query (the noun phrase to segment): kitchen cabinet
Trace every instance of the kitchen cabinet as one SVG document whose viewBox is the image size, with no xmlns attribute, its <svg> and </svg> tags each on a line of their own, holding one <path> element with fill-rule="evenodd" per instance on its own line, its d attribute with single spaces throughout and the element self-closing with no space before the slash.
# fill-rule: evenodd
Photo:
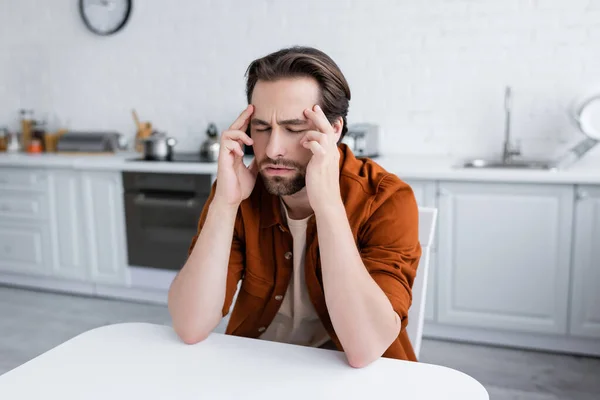
<svg viewBox="0 0 600 400">
<path fill-rule="evenodd" d="M 49 212 L 47 175 L 44 171 L 37 169 L 2 167 L 0 171 L 0 271 L 45 276 L 52 274 L 51 267 L 48 263 L 52 253 L 48 216 Z"/>
<path fill-rule="evenodd" d="M 437 290 L 436 286 L 437 268 L 436 262 L 437 260 L 437 231 L 430 249 L 429 268 L 427 280 L 427 288 L 425 304 L 425 320 L 430 321 L 435 321 L 436 292 Z M 409 184 L 413 190 L 417 203 L 421 207 L 437 207 L 437 182 L 433 181 L 411 180 L 404 180 Z M 439 223 L 435 229 L 438 229 Z"/>
<path fill-rule="evenodd" d="M 58 169 L 49 171 L 50 189 L 50 199 L 52 215 L 53 263 L 54 276 L 72 279 L 85 280 L 88 276 L 86 246 L 86 237 L 87 233 L 83 219 L 83 197 L 81 191 L 81 186 L 78 172 L 71 169 L 62 170 Z"/>
<path fill-rule="evenodd" d="M 81 171 L 82 198 L 84 215 L 85 235 L 87 243 L 87 260 L 91 281 L 97 283 L 126 285 L 128 279 L 127 272 L 126 247 L 122 179 L 119 171 Z"/>
<path fill-rule="evenodd" d="M 573 186 L 564 185 L 443 182 L 439 184 L 439 225 L 437 322 L 449 325 L 523 332 L 566 334 L 572 233 Z"/>
<path fill-rule="evenodd" d="M 600 339 L 600 208 L 600 186 L 581 186 L 576 189 L 575 219 L 573 255 L 573 262 L 571 314 L 570 334 L 574 336 Z"/>
<path fill-rule="evenodd" d="M 127 283 L 124 226 L 121 174 L 116 171 L 81 171 L 70 168 L 41 170 L 24 168 L 0 168 L 0 271 L 108 284 L 123 284 Z"/>
</svg>

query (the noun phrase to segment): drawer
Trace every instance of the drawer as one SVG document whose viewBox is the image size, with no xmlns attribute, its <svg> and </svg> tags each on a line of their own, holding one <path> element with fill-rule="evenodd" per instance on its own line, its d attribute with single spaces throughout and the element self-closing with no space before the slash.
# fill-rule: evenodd
<svg viewBox="0 0 600 400">
<path fill-rule="evenodd" d="M 0 220 L 4 220 L 8 218 L 38 220 L 47 219 L 49 211 L 48 198 L 47 193 L 16 192 L 0 190 Z"/>
<path fill-rule="evenodd" d="M 48 187 L 48 181 L 46 172 L 41 170 L 22 168 L 12 168 L 0 167 L 0 189 L 13 190 L 46 190 Z"/>
<path fill-rule="evenodd" d="M 12 272 L 25 273 L 32 273 L 40 275 L 49 275 L 52 270 L 51 242 L 49 226 L 45 224 L 34 225 L 12 224 L 0 222 L 0 270 Z"/>
</svg>

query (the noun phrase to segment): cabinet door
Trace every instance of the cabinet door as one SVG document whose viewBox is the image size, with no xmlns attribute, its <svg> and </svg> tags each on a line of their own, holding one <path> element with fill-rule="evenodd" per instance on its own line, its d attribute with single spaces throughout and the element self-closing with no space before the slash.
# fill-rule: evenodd
<svg viewBox="0 0 600 400">
<path fill-rule="evenodd" d="M 430 321 L 435 321 L 436 290 L 436 282 L 437 268 L 436 264 L 437 256 L 437 231 L 430 251 L 429 266 L 427 282 L 425 306 L 425 320 Z M 436 197 L 437 195 L 437 181 L 411 180 L 405 180 L 406 183 L 410 185 L 413 190 L 417 202 L 420 207 L 437 207 Z"/>
<path fill-rule="evenodd" d="M 580 187 L 577 191 L 577 199 L 575 217 L 575 234 L 574 243 L 571 315 L 570 331 L 571 335 L 593 338 L 600 338 L 600 186 L 594 187 Z"/>
<path fill-rule="evenodd" d="M 438 270 L 439 278 L 438 321 L 447 324 L 486 328 L 498 328 L 521 332 L 566 333 L 571 240 L 572 234 L 573 186 L 551 185 L 486 183 L 450 183 L 440 183 L 440 196 Z"/>
<path fill-rule="evenodd" d="M 0 220 L 0 270 L 9 272 L 24 273 L 38 275 L 51 275 L 51 244 L 48 224 L 42 223 L 23 223 L 11 222 Z"/>
<path fill-rule="evenodd" d="M 125 284 L 127 280 L 126 265 L 124 213 L 122 181 L 120 173 L 115 171 L 83 171 L 81 176 L 83 201 L 85 217 L 85 234 L 87 242 L 89 271 L 92 281 L 99 283 L 120 284 Z"/>
<path fill-rule="evenodd" d="M 53 247 L 54 263 L 54 276 L 77 279 L 87 279 L 87 271 L 86 248 L 87 244 L 85 239 L 86 235 L 83 219 L 83 202 L 79 177 L 79 173 L 73 170 L 54 170 L 50 172 L 49 179 L 51 183 L 50 199 L 52 214 Z"/>
</svg>

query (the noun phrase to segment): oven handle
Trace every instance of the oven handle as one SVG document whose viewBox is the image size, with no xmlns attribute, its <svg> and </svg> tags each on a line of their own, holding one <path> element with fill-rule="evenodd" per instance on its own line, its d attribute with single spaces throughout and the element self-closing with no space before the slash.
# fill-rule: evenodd
<svg viewBox="0 0 600 400">
<path fill-rule="evenodd" d="M 197 206 L 197 198 L 179 199 L 175 198 L 171 199 L 160 198 L 150 197 L 144 194 L 138 194 L 134 199 L 134 203 L 141 206 L 160 206 L 180 208 L 193 208 Z"/>
</svg>

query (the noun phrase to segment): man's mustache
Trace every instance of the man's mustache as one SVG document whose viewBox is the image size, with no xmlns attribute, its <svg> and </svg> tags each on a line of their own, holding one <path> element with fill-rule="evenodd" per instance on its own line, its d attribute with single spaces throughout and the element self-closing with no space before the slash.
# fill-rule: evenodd
<svg viewBox="0 0 600 400">
<path fill-rule="evenodd" d="M 303 166 L 300 164 L 296 162 L 291 160 L 281 159 L 274 160 L 267 157 L 267 158 L 260 162 L 260 167 L 262 168 L 266 165 L 274 166 L 278 166 L 282 167 L 291 168 L 302 170 Z"/>
</svg>

